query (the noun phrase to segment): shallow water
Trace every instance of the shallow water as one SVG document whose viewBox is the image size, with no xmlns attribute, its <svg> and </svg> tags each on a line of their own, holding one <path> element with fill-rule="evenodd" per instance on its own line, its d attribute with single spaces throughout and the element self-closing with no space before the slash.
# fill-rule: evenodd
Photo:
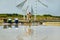
<svg viewBox="0 0 60 40">
<path fill-rule="evenodd" d="M 46 26 L 41 25 L 37 26 L 31 26 L 30 28 L 32 31 L 30 35 L 27 35 L 26 32 L 28 28 L 29 30 L 29 26 L 17 26 L 19 27 L 15 26 L 9 26 L 11 27 L 7 26 L 0 26 L 0 40 L 60 40 L 60 27 L 58 26 Z M 6 27 L 6 28 L 5 29 L 5 27 Z"/>
</svg>

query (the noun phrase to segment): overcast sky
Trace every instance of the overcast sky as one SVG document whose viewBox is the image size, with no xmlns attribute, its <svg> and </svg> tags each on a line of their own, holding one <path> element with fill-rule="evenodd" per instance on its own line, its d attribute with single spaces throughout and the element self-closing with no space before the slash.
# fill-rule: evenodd
<svg viewBox="0 0 60 40">
<path fill-rule="evenodd" d="M 48 14 L 60 16 L 60 0 L 41 0 L 41 2 L 42 2 L 47 5 L 48 5 L 48 8 L 47 8 L 40 3 L 38 3 L 37 8 L 37 14 L 43 15 L 44 14 Z M 27 14 L 23 12 L 22 11 L 22 10 L 17 8 L 16 6 L 23 1 L 25 0 L 0 0 L 0 13 L 18 13 Z M 35 0 L 31 1 L 33 0 L 30 0 L 28 4 L 30 4 L 30 3 L 33 5 L 34 13 L 36 9 L 35 6 L 35 2 L 36 4 Z M 27 5 L 26 3 L 25 5 Z M 24 7 L 25 7 L 25 6 L 24 5 Z"/>
</svg>

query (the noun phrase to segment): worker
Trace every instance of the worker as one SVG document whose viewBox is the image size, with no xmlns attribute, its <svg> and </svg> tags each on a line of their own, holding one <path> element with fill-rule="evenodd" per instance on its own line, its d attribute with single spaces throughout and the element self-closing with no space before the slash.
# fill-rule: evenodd
<svg viewBox="0 0 60 40">
<path fill-rule="evenodd" d="M 12 21 L 9 17 L 8 22 L 8 23 L 12 23 Z"/>
<path fill-rule="evenodd" d="M 7 23 L 7 19 L 5 18 L 3 19 L 4 23 Z"/>
<path fill-rule="evenodd" d="M 18 18 L 15 18 L 15 23 L 18 24 Z"/>
<path fill-rule="evenodd" d="M 12 19 L 9 18 L 8 21 L 9 24 L 8 25 L 9 29 L 13 28 L 12 27 Z"/>
<path fill-rule="evenodd" d="M 27 15 L 27 20 L 31 20 L 32 13 L 31 15 L 30 11 Z"/>
</svg>

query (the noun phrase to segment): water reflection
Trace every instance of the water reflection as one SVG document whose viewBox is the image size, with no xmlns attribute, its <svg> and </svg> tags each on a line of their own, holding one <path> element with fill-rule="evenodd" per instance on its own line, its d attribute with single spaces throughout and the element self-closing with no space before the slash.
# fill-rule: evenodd
<svg viewBox="0 0 60 40">
<path fill-rule="evenodd" d="M 12 24 L 6 25 L 8 26 L 8 28 L 12 28 Z"/>
<path fill-rule="evenodd" d="M 8 28 L 12 28 L 13 25 L 15 28 L 18 28 L 19 23 L 14 23 L 16 24 L 10 23 L 4 23 L 3 27 L 4 29 Z M 39 24 L 40 23 L 32 22 L 34 23 L 29 22 L 27 23 L 21 23 L 21 25 L 24 25 L 29 27 L 34 26 L 38 26 Z"/>
<path fill-rule="evenodd" d="M 18 28 L 18 24 L 15 24 L 15 28 Z"/>
<path fill-rule="evenodd" d="M 33 33 L 33 28 L 32 30 L 30 25 L 26 30 L 26 35 L 32 35 Z"/>
<path fill-rule="evenodd" d="M 32 37 L 33 33 L 33 29 L 31 27 L 32 23 L 30 22 L 29 21 L 28 25 L 29 26 L 23 29 L 26 29 L 24 33 L 20 34 L 17 36 L 17 40 L 26 40 Z M 23 31 L 23 30 L 22 29 L 22 31 Z"/>
<path fill-rule="evenodd" d="M 3 29 L 6 29 L 7 27 L 7 25 L 5 25 L 4 24 Z"/>
<path fill-rule="evenodd" d="M 42 33 L 43 35 L 41 35 L 41 33 L 39 34 L 37 33 L 37 31 L 33 29 L 31 25 L 32 23 L 29 23 L 29 26 L 24 26 L 24 30 L 21 28 L 21 30 L 20 29 L 18 31 L 23 31 L 18 34 L 17 34 L 17 36 L 16 36 L 17 40 L 39 40 L 40 38 L 41 40 L 46 40 L 49 37 L 45 36 L 43 37 L 44 34 Z M 10 28 L 10 29 L 13 28 L 13 25 L 12 24 L 9 24 L 9 25 L 4 25 L 4 27 L 3 28 L 5 28 L 6 27 L 7 29 Z M 18 24 L 16 24 L 14 25 L 14 28 L 18 28 Z M 26 29 L 26 30 L 25 29 Z M 37 30 L 38 30 L 38 29 Z M 24 31 L 24 32 L 23 32 Z"/>
<path fill-rule="evenodd" d="M 8 25 L 3 25 L 3 29 L 13 28 L 13 25 L 11 24 L 6 24 Z M 15 23 L 14 28 L 18 28 L 18 24 L 16 24 Z"/>
</svg>

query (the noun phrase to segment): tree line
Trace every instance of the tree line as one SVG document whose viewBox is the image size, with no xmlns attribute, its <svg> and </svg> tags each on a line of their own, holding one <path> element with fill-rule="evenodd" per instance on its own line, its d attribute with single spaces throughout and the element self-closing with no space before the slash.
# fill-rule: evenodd
<svg viewBox="0 0 60 40">
<path fill-rule="evenodd" d="M 23 15 L 21 14 L 14 13 L 12 14 L 0 14 L 0 17 L 17 17 L 15 16 L 19 17 L 23 17 Z M 46 14 L 42 15 L 36 15 L 37 17 L 41 16 L 46 17 L 55 17 L 60 18 L 60 16 L 54 16 L 49 14 Z M 34 16 L 33 14 L 32 17 Z M 25 14 L 25 16 L 26 16 L 26 15 Z"/>
</svg>

